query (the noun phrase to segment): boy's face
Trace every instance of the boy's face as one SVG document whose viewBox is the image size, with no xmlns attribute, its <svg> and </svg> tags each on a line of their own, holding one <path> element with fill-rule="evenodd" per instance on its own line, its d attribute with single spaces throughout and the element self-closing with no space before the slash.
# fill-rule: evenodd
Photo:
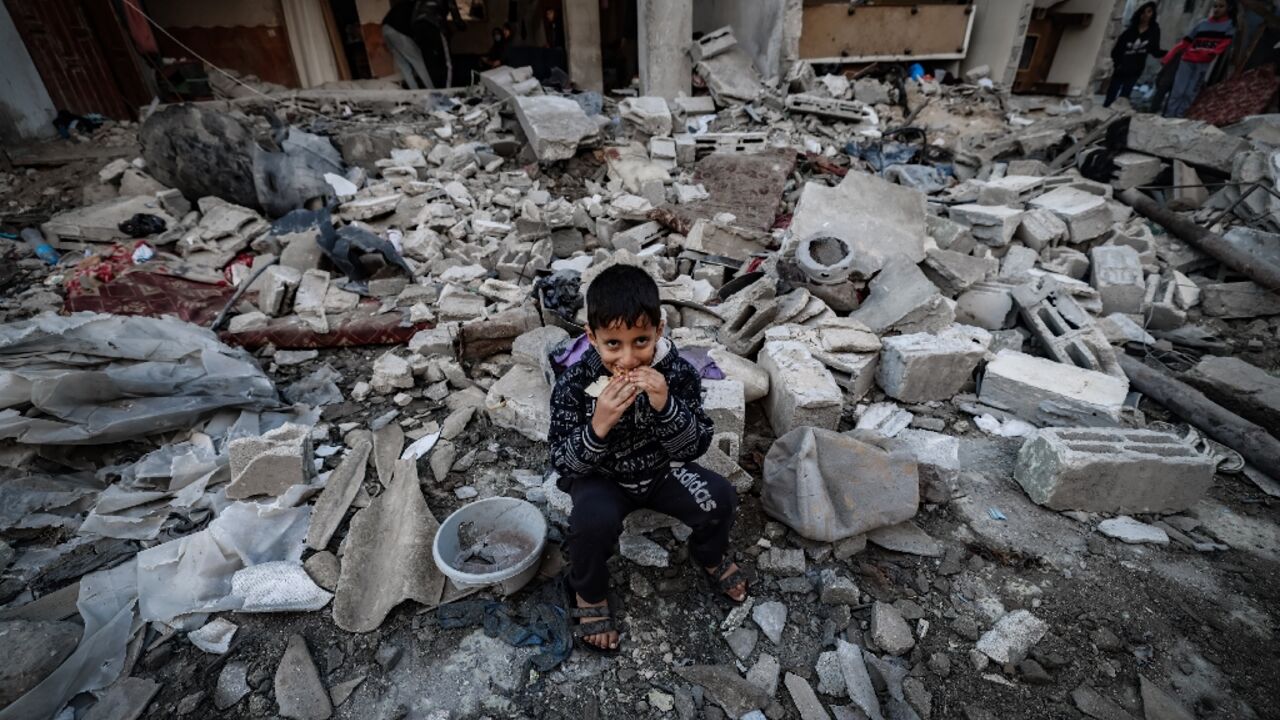
<svg viewBox="0 0 1280 720">
<path fill-rule="evenodd" d="M 613 375 L 623 374 L 631 370 L 650 365 L 654 357 L 658 340 L 662 333 L 662 325 L 654 326 L 648 319 L 642 315 L 636 325 L 626 325 L 621 322 L 616 322 L 606 328 L 588 328 L 587 334 L 590 342 L 600 355 L 606 369 Z"/>
<path fill-rule="evenodd" d="M 1212 5 L 1210 15 L 1214 17 L 1219 17 L 1226 14 L 1228 9 L 1228 3 L 1224 0 L 1216 0 Z"/>
</svg>

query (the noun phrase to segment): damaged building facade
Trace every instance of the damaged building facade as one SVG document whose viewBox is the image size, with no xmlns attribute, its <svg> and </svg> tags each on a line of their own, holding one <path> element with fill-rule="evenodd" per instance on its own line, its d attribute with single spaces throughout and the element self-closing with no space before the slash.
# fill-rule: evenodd
<svg viewBox="0 0 1280 720">
<path fill-rule="evenodd" d="M 60 3 L 0 2 L 4 146 L 0 166 L 0 544 L 0 720 L 181 718 L 493 718 L 1234 720 L 1273 717 L 1280 587 L 1280 108 L 1270 64 L 1249 64 L 1272 30 L 1264 7 L 1241 3 L 1241 55 L 1225 58 L 1188 118 L 1163 118 L 1134 103 L 1101 106 L 1112 44 L 1137 4 L 1102 0 L 848 3 L 703 0 L 461 2 L 454 61 L 485 54 L 493 28 L 513 23 L 520 63 L 472 66 L 445 89 L 401 90 L 380 29 L 388 2 Z M 590 356 L 585 290 L 616 264 L 640 266 L 656 281 L 667 346 L 695 372 L 710 442 L 695 462 L 737 493 L 731 552 L 751 581 L 740 605 L 708 588 L 688 545 L 695 529 L 654 510 L 627 514 L 609 567 L 622 651 L 602 657 L 585 651 L 565 588 L 575 504 L 548 451 L 557 381 Z M 1167 42 L 1207 11 L 1200 0 L 1160 4 Z"/>
</svg>

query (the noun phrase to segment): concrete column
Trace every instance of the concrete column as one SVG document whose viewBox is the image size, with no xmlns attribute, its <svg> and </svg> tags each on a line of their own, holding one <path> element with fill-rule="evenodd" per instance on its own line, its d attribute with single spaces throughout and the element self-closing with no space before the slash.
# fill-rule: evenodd
<svg viewBox="0 0 1280 720">
<path fill-rule="evenodd" d="M 566 0 L 563 7 L 569 70 L 570 77 L 576 86 L 583 90 L 603 92 L 602 55 L 600 32 L 599 0 Z"/>
<path fill-rule="evenodd" d="M 660 96 L 670 100 L 678 96 L 691 94 L 691 64 L 687 51 L 692 39 L 692 0 L 640 0 L 638 4 L 638 41 L 641 94 Z"/>
<path fill-rule="evenodd" d="M 56 114 L 52 101 L 27 49 L 6 7 L 0 1 L 0 65 L 5 69 L 0 74 L 0 139 L 7 143 L 16 143 L 21 140 L 35 140 L 55 135 L 52 122 Z"/>
</svg>

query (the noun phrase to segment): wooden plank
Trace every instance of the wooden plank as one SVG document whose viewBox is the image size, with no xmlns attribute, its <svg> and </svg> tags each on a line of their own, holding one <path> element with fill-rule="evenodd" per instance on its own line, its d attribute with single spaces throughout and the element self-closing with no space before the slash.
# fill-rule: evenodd
<svg viewBox="0 0 1280 720">
<path fill-rule="evenodd" d="M 845 58 L 849 61 L 891 60 L 909 58 L 934 59 L 961 58 L 965 55 L 972 12 L 972 5 L 860 6 L 850 16 L 847 4 L 826 4 L 805 7 L 803 11 L 803 29 L 800 41 L 800 58 L 807 59 Z"/>
</svg>

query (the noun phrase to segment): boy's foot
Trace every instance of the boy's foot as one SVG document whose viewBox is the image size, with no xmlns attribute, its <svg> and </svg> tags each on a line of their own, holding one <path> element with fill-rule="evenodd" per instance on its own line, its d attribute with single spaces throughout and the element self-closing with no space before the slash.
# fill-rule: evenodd
<svg viewBox="0 0 1280 720">
<path fill-rule="evenodd" d="M 737 564 L 731 561 L 723 561 L 718 565 L 705 568 L 706 572 L 718 581 L 724 594 L 735 602 L 740 603 L 746 599 L 748 592 L 748 582 L 746 576 L 741 573 Z M 736 582 L 727 586 L 722 584 L 737 574 Z"/>
<path fill-rule="evenodd" d="M 617 650 L 619 641 L 619 634 L 615 629 L 608 632 L 589 635 L 582 638 L 584 642 L 603 650 Z M 607 599 L 597 603 L 588 603 L 579 595 L 575 593 L 576 602 L 579 608 L 586 608 L 607 607 L 608 603 Z M 580 624 L 599 622 L 601 618 L 584 617 L 579 619 Z"/>
</svg>

